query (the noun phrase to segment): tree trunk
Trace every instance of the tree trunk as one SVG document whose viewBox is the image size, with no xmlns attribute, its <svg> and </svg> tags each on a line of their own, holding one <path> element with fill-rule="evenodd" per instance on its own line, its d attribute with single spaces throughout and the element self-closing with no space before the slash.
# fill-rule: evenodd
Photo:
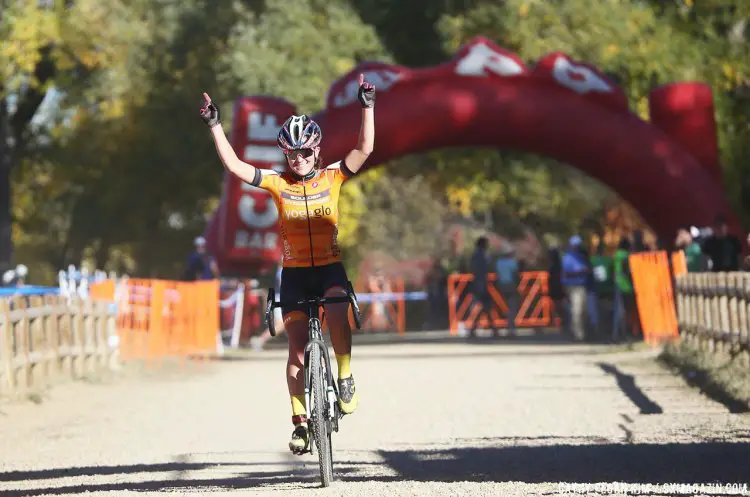
<svg viewBox="0 0 750 497">
<path fill-rule="evenodd" d="M 9 142 L 9 125 L 7 101 L 4 97 L 0 101 L 0 271 L 3 272 L 11 267 L 13 255 L 12 234 L 11 197 L 11 187 L 12 151 Z"/>
</svg>

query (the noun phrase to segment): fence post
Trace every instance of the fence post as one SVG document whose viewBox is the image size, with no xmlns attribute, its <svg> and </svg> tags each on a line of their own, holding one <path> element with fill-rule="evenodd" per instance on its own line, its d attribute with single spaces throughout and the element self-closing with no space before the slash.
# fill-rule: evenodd
<svg viewBox="0 0 750 497">
<path fill-rule="evenodd" d="M 729 334 L 729 315 L 728 290 L 729 277 L 728 273 L 722 272 L 718 274 L 718 283 L 715 289 L 718 294 L 719 318 L 720 316 L 718 334 L 719 332 L 719 340 L 717 340 L 717 351 L 721 353 L 726 352 L 728 344 L 725 340 L 731 338 Z"/>
<path fill-rule="evenodd" d="M 741 334 L 740 339 L 744 344 L 744 350 L 742 354 L 743 360 L 746 367 L 750 367 L 750 274 L 744 271 L 741 275 L 742 284 L 741 287 L 741 297 L 739 302 L 740 324 L 740 328 Z"/>
<path fill-rule="evenodd" d="M 712 333 L 710 339 L 712 353 L 717 353 L 719 350 L 717 337 L 720 335 L 721 325 L 721 317 L 720 294 L 718 287 L 720 280 L 720 273 L 715 273 L 711 275 L 709 292 L 711 292 L 711 327 Z"/>
<path fill-rule="evenodd" d="M 4 389 L 11 393 L 15 392 L 16 386 L 15 370 L 13 365 L 15 344 L 14 343 L 14 326 L 10 318 L 10 309 L 7 299 L 0 299 L 0 312 L 2 315 L 2 323 L 0 330 L 2 341 L 0 345 L 3 348 L 1 352 L 3 372 L 3 385 L 0 385 L 0 393 Z"/>
<path fill-rule="evenodd" d="M 729 325 L 728 330 L 731 335 L 730 351 L 734 354 L 735 352 L 739 350 L 739 319 L 738 288 L 739 274 L 734 272 L 729 273 L 728 286 L 728 305 Z"/>
</svg>

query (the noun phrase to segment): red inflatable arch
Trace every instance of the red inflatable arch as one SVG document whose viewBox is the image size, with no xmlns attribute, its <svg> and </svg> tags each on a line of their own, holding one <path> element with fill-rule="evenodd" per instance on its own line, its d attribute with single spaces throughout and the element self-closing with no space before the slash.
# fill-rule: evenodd
<svg viewBox="0 0 750 497">
<path fill-rule="evenodd" d="M 413 69 L 376 62 L 364 62 L 330 86 L 326 108 L 312 117 L 321 124 L 324 134 L 322 154 L 329 163 L 342 158 L 357 141 L 360 113 L 356 97 L 358 73 L 363 72 L 377 87 L 375 150 L 366 167 L 373 167 L 400 156 L 442 147 L 477 146 L 517 149 L 557 159 L 576 167 L 607 185 L 635 207 L 651 227 L 666 240 L 672 240 L 678 227 L 686 224 L 709 225 L 718 211 L 728 214 L 733 231 L 739 234 L 740 226 L 727 201 L 722 186 L 711 89 L 702 83 L 677 83 L 656 89 L 650 96 L 651 123 L 644 121 L 630 110 L 624 91 L 594 67 L 571 59 L 563 53 L 550 53 L 530 68 L 519 57 L 480 37 L 463 47 L 452 60 L 433 68 Z M 228 274 L 243 274 L 277 262 L 280 252 L 274 226 L 269 224 L 275 210 L 267 195 L 227 174 L 222 204 L 206 230 L 209 244 Z M 283 158 L 274 148 L 277 127 L 295 108 L 286 101 L 261 97 L 243 97 L 236 102 L 233 144 L 240 156 L 261 167 L 283 167 Z"/>
</svg>

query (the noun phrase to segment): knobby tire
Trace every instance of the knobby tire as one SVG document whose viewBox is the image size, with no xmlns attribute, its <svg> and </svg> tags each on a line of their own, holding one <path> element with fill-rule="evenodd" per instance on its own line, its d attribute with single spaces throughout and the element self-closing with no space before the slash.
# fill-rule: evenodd
<svg viewBox="0 0 750 497">
<path fill-rule="evenodd" d="M 323 487 L 328 487 L 333 479 L 331 435 L 327 428 L 326 412 L 328 408 L 326 386 L 324 379 L 324 375 L 320 348 L 316 346 L 311 349 L 310 354 L 310 361 L 312 381 L 313 399 L 315 415 L 313 422 L 313 432 L 318 454 L 319 460 L 320 473 Z"/>
</svg>

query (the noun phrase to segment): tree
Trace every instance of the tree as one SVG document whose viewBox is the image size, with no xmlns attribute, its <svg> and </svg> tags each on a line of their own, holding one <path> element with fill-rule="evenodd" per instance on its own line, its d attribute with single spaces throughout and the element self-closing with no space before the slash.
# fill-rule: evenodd
<svg viewBox="0 0 750 497">
<path fill-rule="evenodd" d="M 449 212 L 444 195 L 432 188 L 424 176 L 401 177 L 395 180 L 392 175 L 382 169 L 368 172 L 362 176 L 351 180 L 345 185 L 346 190 L 355 186 L 360 189 L 363 202 L 360 212 L 353 212 L 352 206 L 342 202 L 342 217 L 346 218 L 358 213 L 361 217 L 357 225 L 356 235 L 345 247 L 352 266 L 370 252 L 383 252 L 398 261 L 433 254 L 438 248 L 446 246 L 446 221 Z"/>
<path fill-rule="evenodd" d="M 233 27 L 226 54 L 221 60 L 223 69 L 219 81 L 225 89 L 223 95 L 227 99 L 246 94 L 265 94 L 282 96 L 298 106 L 301 112 L 312 114 L 323 106 L 329 85 L 338 77 L 346 73 L 362 59 L 389 60 L 372 27 L 362 21 L 346 1 L 338 0 L 289 0 L 284 2 L 269 2 L 261 14 L 241 8 L 239 19 Z"/>
<path fill-rule="evenodd" d="M 75 99 L 81 99 L 90 106 L 110 101 L 119 97 L 117 87 L 111 85 L 113 76 L 127 64 L 129 51 L 145 34 L 133 28 L 131 12 L 120 2 L 109 2 L 106 7 L 93 0 L 78 0 L 74 2 L 2 2 L 2 23 L 0 27 L 0 65 L 3 74 L 0 83 L 0 268 L 9 265 L 12 257 L 11 219 L 11 174 L 38 145 L 46 129 L 33 123 L 43 102 L 62 92 Z M 102 28 L 95 31 L 92 26 Z"/>
</svg>

